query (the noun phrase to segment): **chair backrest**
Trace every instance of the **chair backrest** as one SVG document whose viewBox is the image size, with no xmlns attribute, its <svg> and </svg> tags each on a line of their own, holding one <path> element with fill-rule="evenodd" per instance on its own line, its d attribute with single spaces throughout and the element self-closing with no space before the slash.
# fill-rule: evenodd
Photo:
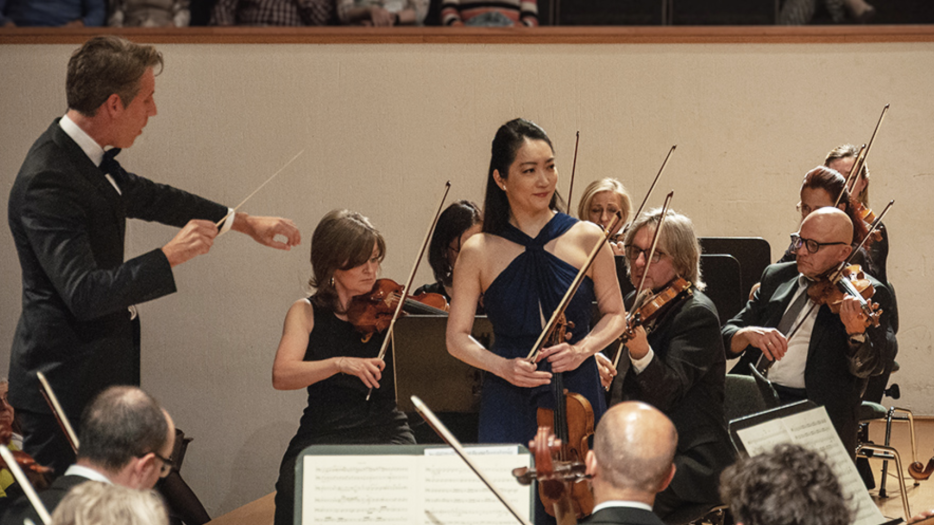
<svg viewBox="0 0 934 525">
<path fill-rule="evenodd" d="M 725 395 L 724 410 L 727 422 L 746 416 L 767 410 L 769 408 L 763 399 L 754 378 L 746 375 L 726 374 L 725 379 Z"/>
<path fill-rule="evenodd" d="M 702 254 L 700 263 L 703 279 L 708 287 L 703 291 L 714 303 L 717 309 L 721 325 L 741 311 L 746 302 L 746 295 L 742 292 L 741 277 L 741 265 L 735 257 L 727 254 Z"/>
<path fill-rule="evenodd" d="M 771 262 L 771 253 L 768 241 L 758 237 L 701 237 L 699 240 L 704 254 L 730 254 L 739 261 L 741 273 L 740 285 L 742 293 L 747 295 L 753 284 L 758 282 L 764 270 Z"/>
</svg>

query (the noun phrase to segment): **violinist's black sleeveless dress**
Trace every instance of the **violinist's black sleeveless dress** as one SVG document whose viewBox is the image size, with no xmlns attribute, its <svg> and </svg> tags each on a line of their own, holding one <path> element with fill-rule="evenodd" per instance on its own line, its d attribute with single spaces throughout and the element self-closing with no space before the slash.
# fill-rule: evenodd
<svg viewBox="0 0 934 525">
<path fill-rule="evenodd" d="M 559 212 L 543 228 L 534 240 L 510 224 L 498 235 L 525 248 L 492 283 L 484 293 L 486 312 L 493 325 L 495 340 L 491 351 L 504 358 L 526 357 L 543 329 L 542 315 L 547 322 L 578 272 L 577 268 L 543 249 L 546 244 L 569 230 L 578 220 Z M 547 385 L 533 389 L 517 387 L 494 374 L 486 374 L 481 394 L 479 437 L 480 443 L 516 443 L 527 445 L 537 431 L 536 411 L 538 407 L 553 408 L 554 400 L 551 387 Z M 597 422 L 607 408 L 594 357 L 590 357 L 575 370 L 563 373 L 564 386 L 570 391 L 578 393 L 589 399 Z M 594 292 L 592 279 L 584 279 L 565 313 L 568 320 L 573 322 L 571 343 L 576 342 L 589 333 Z M 550 365 L 545 360 L 539 364 L 539 369 L 550 371 Z"/>
<path fill-rule="evenodd" d="M 390 349 L 385 358 L 386 366 L 383 371 L 379 389 L 374 389 L 370 401 L 365 401 L 369 390 L 357 376 L 338 374 L 307 387 L 308 405 L 301 418 L 298 432 L 291 441 L 281 463 L 276 495 L 275 525 L 293 525 L 295 461 L 302 450 L 308 446 L 318 444 L 414 444 L 415 440 L 403 413 L 396 408 L 393 375 L 393 361 Z M 360 335 L 349 322 L 340 320 L 330 310 L 314 307 L 314 327 L 309 336 L 309 341 L 304 360 L 314 361 L 337 357 L 351 357 L 370 358 L 378 356 L 383 340 L 383 335 L 377 334 L 364 344 Z"/>
</svg>

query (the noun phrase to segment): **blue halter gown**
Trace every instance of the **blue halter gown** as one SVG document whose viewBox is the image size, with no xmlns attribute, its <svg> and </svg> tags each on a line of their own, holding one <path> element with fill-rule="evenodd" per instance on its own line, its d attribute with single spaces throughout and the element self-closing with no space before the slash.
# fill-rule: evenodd
<svg viewBox="0 0 934 525">
<path fill-rule="evenodd" d="M 491 351 L 504 358 L 526 357 L 543 329 L 542 315 L 548 320 L 578 272 L 577 268 L 543 249 L 546 244 L 569 230 L 578 220 L 559 212 L 542 229 L 535 240 L 510 224 L 498 235 L 525 248 L 496 278 L 484 293 L 484 307 L 493 325 L 495 340 Z M 551 387 L 520 388 L 493 374 L 486 374 L 481 394 L 479 429 L 479 443 L 516 443 L 527 445 L 537 431 L 536 411 L 538 407 L 554 408 L 554 399 Z M 590 401 L 597 422 L 607 408 L 594 357 L 590 357 L 575 370 L 563 373 L 564 388 L 584 396 Z M 571 344 L 589 334 L 594 293 L 592 280 L 588 277 L 582 283 L 565 312 L 567 319 L 573 323 Z M 539 365 L 540 370 L 550 371 L 550 364 L 543 360 Z"/>
</svg>

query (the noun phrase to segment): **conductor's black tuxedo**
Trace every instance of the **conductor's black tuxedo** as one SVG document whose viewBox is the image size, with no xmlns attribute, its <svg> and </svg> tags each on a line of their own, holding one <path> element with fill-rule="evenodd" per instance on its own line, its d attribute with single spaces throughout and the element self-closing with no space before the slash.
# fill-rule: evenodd
<svg viewBox="0 0 934 525">
<path fill-rule="evenodd" d="M 69 419 L 76 427 L 83 407 L 98 393 L 112 384 L 139 385 L 139 356 L 127 307 L 175 292 L 171 266 L 160 248 L 124 262 L 125 221 L 129 217 L 181 227 L 194 218 L 218 221 L 226 215 L 227 208 L 202 198 L 118 169 L 111 174 L 122 191 L 120 195 L 75 141 L 61 129 L 57 118 L 31 147 L 9 194 L 8 220 L 21 265 L 23 292 L 21 315 L 13 338 L 10 367 L 10 402 L 16 409 L 44 415 L 50 412 L 39 392 L 36 371 L 46 374 Z M 29 449 L 27 436 L 26 450 L 42 463 L 42 459 Z"/>
<path fill-rule="evenodd" d="M 820 306 L 813 328 L 809 344 L 804 376 L 807 398 L 825 407 L 843 443 L 851 454 L 855 454 L 860 396 L 867 377 L 882 373 L 892 346 L 885 343 L 891 331 L 890 318 L 891 295 L 887 287 L 870 276 L 875 292 L 872 301 L 878 302 L 884 312 L 880 315 L 880 326 L 867 328 L 867 341 L 858 348 L 851 348 L 845 328 L 838 315 L 831 312 L 828 306 Z M 760 288 L 742 311 L 724 325 L 722 332 L 726 349 L 730 348 L 731 339 L 739 329 L 750 326 L 777 327 L 798 286 L 797 280 L 799 274 L 795 261 L 767 266 L 763 274 Z M 749 364 L 755 365 L 761 355 L 761 350 L 749 346 L 732 372 L 742 374 L 749 374 Z"/>
</svg>

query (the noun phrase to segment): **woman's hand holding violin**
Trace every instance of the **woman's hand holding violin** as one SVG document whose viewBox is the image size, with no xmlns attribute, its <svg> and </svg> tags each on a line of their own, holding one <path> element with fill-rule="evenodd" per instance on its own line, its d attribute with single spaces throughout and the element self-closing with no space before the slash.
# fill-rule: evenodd
<svg viewBox="0 0 934 525">
<path fill-rule="evenodd" d="M 386 366 L 384 360 L 377 358 L 366 358 L 338 357 L 336 364 L 339 372 L 343 374 L 352 375 L 358 377 L 367 387 L 374 388 L 379 388 L 378 382 L 381 378 L 381 372 Z"/>
<path fill-rule="evenodd" d="M 516 386 L 520 387 L 531 388 L 539 386 L 548 385 L 551 380 L 552 374 L 544 371 L 538 371 L 536 365 L 523 358 L 512 358 L 514 359 L 503 360 L 502 365 L 496 374 Z"/>
<path fill-rule="evenodd" d="M 577 369 L 591 354 L 585 349 L 577 345 L 571 345 L 565 342 L 543 349 L 539 354 L 537 362 L 547 359 L 551 366 L 553 372 L 565 372 Z"/>
</svg>

